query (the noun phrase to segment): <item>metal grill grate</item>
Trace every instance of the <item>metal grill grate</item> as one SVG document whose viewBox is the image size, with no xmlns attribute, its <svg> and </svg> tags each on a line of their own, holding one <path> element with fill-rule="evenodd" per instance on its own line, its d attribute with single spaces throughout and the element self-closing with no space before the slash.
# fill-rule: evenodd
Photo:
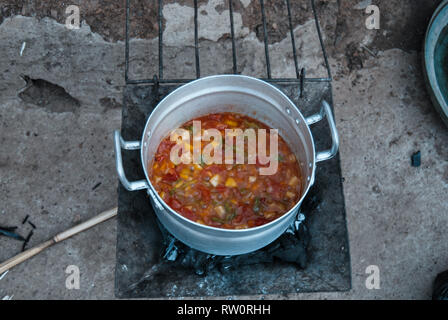
<svg viewBox="0 0 448 320">
<path fill-rule="evenodd" d="M 327 77 L 321 78 L 306 78 L 305 73 L 305 68 L 299 69 L 298 59 L 295 44 L 295 39 L 292 21 L 291 8 L 289 0 L 284 0 L 286 4 L 288 15 L 289 28 L 292 46 L 292 50 L 295 68 L 296 78 L 272 78 L 270 61 L 268 36 L 264 0 L 259 0 L 260 4 L 262 21 L 264 42 L 266 65 L 266 78 L 261 78 L 262 80 L 273 83 L 296 83 L 300 85 L 300 91 L 302 95 L 304 82 L 331 82 L 332 78 L 325 48 L 324 46 L 314 0 L 310 0 L 319 40 L 325 65 L 327 72 Z M 131 0 L 126 0 L 126 25 L 125 48 L 125 78 L 126 84 L 168 84 L 187 83 L 196 79 L 165 79 L 163 76 L 163 14 L 162 10 L 163 4 L 163 0 L 158 0 L 158 17 L 159 41 L 158 45 L 159 67 L 158 75 L 154 75 L 153 79 L 129 79 L 129 20 L 130 4 Z M 198 1 L 194 0 L 194 28 L 195 64 L 196 78 L 200 78 L 199 40 L 198 37 Z M 229 23 L 232 46 L 233 73 L 238 75 L 236 44 L 234 30 L 233 7 L 232 0 L 228 0 L 229 12 Z"/>
</svg>

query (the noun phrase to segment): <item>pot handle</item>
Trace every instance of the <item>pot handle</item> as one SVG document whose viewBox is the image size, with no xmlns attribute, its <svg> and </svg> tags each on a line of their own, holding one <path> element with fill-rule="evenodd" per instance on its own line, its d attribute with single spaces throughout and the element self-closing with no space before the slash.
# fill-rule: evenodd
<svg viewBox="0 0 448 320">
<path fill-rule="evenodd" d="M 122 138 L 119 130 L 114 130 L 114 144 L 115 156 L 116 168 L 118 175 L 120 181 L 125 188 L 129 191 L 135 191 L 149 188 L 146 180 L 142 180 L 131 182 L 126 178 L 123 166 L 122 160 L 121 149 L 128 150 L 138 150 L 142 147 L 140 141 L 126 141 Z"/>
<path fill-rule="evenodd" d="M 330 129 L 332 141 L 332 145 L 330 149 L 322 151 L 316 153 L 315 161 L 318 162 L 328 160 L 335 156 L 338 150 L 339 144 L 339 139 L 337 130 L 336 126 L 331 109 L 330 105 L 323 99 L 322 106 L 320 112 L 305 118 L 307 125 L 311 125 L 322 120 L 326 116 Z"/>
</svg>

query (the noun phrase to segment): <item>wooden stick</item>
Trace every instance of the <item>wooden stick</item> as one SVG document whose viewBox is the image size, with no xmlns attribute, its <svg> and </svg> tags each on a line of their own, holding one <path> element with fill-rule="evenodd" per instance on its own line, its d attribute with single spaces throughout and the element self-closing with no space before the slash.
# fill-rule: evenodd
<svg viewBox="0 0 448 320">
<path fill-rule="evenodd" d="M 38 254 L 46 249 L 56 243 L 61 242 L 73 236 L 113 217 L 117 215 L 117 207 L 109 210 L 105 211 L 94 217 L 78 225 L 58 234 L 51 239 L 38 245 L 23 252 L 15 256 L 0 264 L 0 275 L 15 266 L 21 263 Z"/>
</svg>

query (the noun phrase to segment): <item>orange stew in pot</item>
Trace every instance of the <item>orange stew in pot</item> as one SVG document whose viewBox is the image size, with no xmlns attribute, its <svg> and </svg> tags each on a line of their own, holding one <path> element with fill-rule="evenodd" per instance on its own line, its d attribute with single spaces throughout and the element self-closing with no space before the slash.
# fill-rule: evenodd
<svg viewBox="0 0 448 320">
<path fill-rule="evenodd" d="M 174 210 L 183 216 L 198 223 L 214 227 L 232 229 L 243 229 L 263 225 L 278 218 L 290 210 L 298 201 L 302 193 L 302 178 L 299 165 L 295 156 L 282 138 L 278 135 L 278 166 L 276 172 L 270 175 L 260 175 L 260 168 L 270 164 L 261 164 L 258 158 L 255 164 L 248 164 L 247 158 L 248 146 L 247 139 L 244 144 L 246 159 L 243 164 L 225 164 L 224 160 L 219 164 L 206 164 L 201 157 L 201 162 L 188 164 L 180 163 L 176 165 L 170 160 L 170 151 L 177 141 L 172 141 L 168 135 L 160 144 L 153 160 L 149 165 L 150 171 L 149 175 L 151 182 L 162 199 Z M 266 148 L 269 155 L 269 127 L 259 121 L 247 116 L 235 113 L 221 113 L 207 115 L 187 122 L 180 127 L 190 131 L 190 148 L 193 155 L 193 121 L 201 121 L 201 130 L 214 129 L 220 130 L 224 141 L 227 129 L 266 129 Z M 202 150 L 212 142 L 201 139 L 200 145 Z M 222 151 L 223 156 L 225 147 L 223 142 Z"/>
</svg>

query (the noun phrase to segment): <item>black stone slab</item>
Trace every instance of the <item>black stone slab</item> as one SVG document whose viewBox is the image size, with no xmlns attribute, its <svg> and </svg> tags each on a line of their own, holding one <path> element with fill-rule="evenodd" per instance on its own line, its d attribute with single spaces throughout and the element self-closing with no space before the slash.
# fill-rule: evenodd
<svg viewBox="0 0 448 320">
<path fill-rule="evenodd" d="M 118 191 L 118 226 L 116 262 L 115 295 L 120 298 L 198 296 L 215 296 L 257 294 L 284 294 L 296 292 L 345 291 L 351 289 L 351 278 L 350 261 L 339 155 L 334 158 L 317 164 L 315 185 L 311 188 L 301 208 L 306 217 L 305 224 L 311 236 L 307 250 L 307 266 L 302 270 L 295 264 L 277 261 L 273 263 L 263 263 L 247 266 L 225 272 L 215 269 L 202 276 L 198 276 L 192 270 L 168 263 L 162 259 L 163 239 L 157 220 L 145 191 L 128 192 L 119 184 Z M 122 127 L 122 134 L 125 140 L 139 140 L 148 116 L 157 102 L 178 86 L 147 86 L 129 85 L 125 88 Z M 294 84 L 276 85 L 294 101 L 304 116 L 318 112 L 322 98 L 332 103 L 331 88 L 329 83 L 305 83 L 304 98 L 299 98 L 298 86 Z M 125 171 L 129 180 L 138 180 L 144 178 L 138 151 L 123 151 L 123 158 Z M 325 120 L 312 126 L 317 151 L 330 147 L 331 142 L 328 126 Z"/>
</svg>

